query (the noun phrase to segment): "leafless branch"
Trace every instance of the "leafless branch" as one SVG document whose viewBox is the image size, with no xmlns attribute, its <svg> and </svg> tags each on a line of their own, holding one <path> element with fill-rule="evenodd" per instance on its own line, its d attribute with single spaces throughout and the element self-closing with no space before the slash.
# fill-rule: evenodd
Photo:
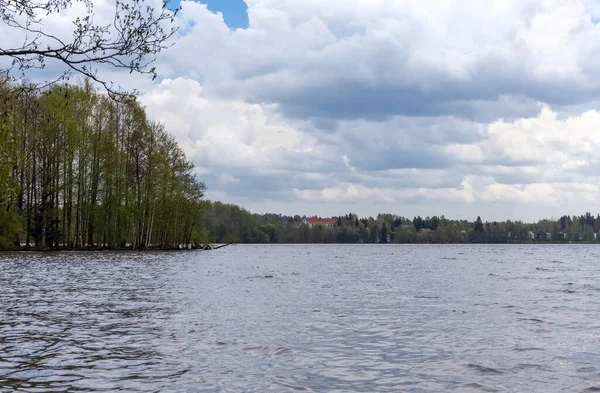
<svg viewBox="0 0 600 393">
<path fill-rule="evenodd" d="M 98 83 L 113 97 L 137 95 L 139 92 L 126 92 L 98 75 L 98 67 L 105 66 L 151 76 L 154 80 L 157 75 L 155 67 L 152 67 L 158 53 L 170 46 L 169 40 L 178 31 L 174 24 L 174 19 L 179 9 L 169 10 L 165 1 L 159 11 L 147 4 L 147 0 L 116 0 L 113 23 L 102 25 L 94 22 L 93 0 L 0 0 L 0 21 L 25 36 L 20 46 L 9 48 L 0 48 L 0 57 L 7 57 L 13 59 L 10 68 L 4 71 L 6 75 L 14 77 L 16 71 L 20 72 L 19 78 L 24 78 L 30 69 L 45 69 L 47 58 L 66 65 L 67 70 L 55 81 L 62 81 L 77 73 Z M 71 7 L 73 3 L 81 3 L 85 5 L 86 13 L 73 22 L 72 39 L 66 40 L 44 30 L 43 19 Z"/>
</svg>

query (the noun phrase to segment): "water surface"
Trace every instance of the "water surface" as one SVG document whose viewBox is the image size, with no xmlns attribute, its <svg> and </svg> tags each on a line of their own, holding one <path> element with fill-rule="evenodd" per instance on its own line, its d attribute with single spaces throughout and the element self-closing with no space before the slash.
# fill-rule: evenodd
<svg viewBox="0 0 600 393">
<path fill-rule="evenodd" d="M 168 253 L 118 253 L 0 254 L 0 392 L 337 392 L 585 392 L 600 391 L 600 247 L 593 246 L 351 245 L 305 245 L 297 246 L 236 246 L 210 252 Z"/>
</svg>

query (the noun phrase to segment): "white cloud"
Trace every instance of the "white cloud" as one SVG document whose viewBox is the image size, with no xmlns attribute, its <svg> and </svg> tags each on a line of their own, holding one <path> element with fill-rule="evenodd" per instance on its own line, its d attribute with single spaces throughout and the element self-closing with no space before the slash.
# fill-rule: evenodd
<svg viewBox="0 0 600 393">
<path fill-rule="evenodd" d="M 455 0 L 408 0 L 386 1 L 338 0 L 327 1 L 247 0 L 250 28 L 230 31 L 219 16 L 211 13 L 201 4 L 184 2 L 180 21 L 186 27 L 186 34 L 163 60 L 169 73 L 199 79 L 210 93 L 249 101 L 278 103 L 286 114 L 298 117 L 379 118 L 393 115 L 450 114 L 463 117 L 492 119 L 507 115 L 533 114 L 535 102 L 542 101 L 554 104 L 577 103 L 589 96 L 599 96 L 600 90 L 595 66 L 600 52 L 599 28 L 591 21 L 596 12 L 590 2 L 553 0 L 497 1 L 490 2 Z M 527 105 L 512 105 L 525 99 Z"/>
<path fill-rule="evenodd" d="M 428 189 L 424 188 L 402 189 L 378 188 L 370 188 L 361 184 L 342 183 L 334 187 L 330 187 L 319 190 L 293 190 L 295 194 L 299 199 L 312 202 L 328 202 L 332 203 L 343 202 L 365 202 L 390 204 L 405 201 L 415 200 L 415 199 L 431 201 L 448 201 L 471 202 L 473 201 L 472 191 L 466 188 L 460 189 Z"/>
<path fill-rule="evenodd" d="M 231 169 L 276 174 L 280 167 L 286 165 L 290 156 L 319 154 L 320 150 L 314 139 L 303 134 L 290 124 L 279 119 L 272 105 L 249 104 L 241 101 L 212 99 L 207 98 L 201 85 L 193 80 L 178 78 L 165 80 L 152 91 L 141 97 L 150 117 L 165 123 L 167 130 L 175 136 L 189 157 L 195 162 L 198 167 L 224 170 Z M 230 175 L 223 175 L 226 183 L 232 183 Z"/>
<path fill-rule="evenodd" d="M 544 107 L 537 117 L 517 120 L 513 122 L 498 121 L 489 125 L 489 138 L 478 145 L 491 157 L 495 156 L 507 161 L 525 161 L 550 166 L 556 170 L 567 170 L 590 164 L 590 160 L 596 161 L 597 152 L 600 147 L 600 135 L 597 130 L 600 119 L 600 112 L 593 110 L 588 111 L 576 116 L 572 116 L 562 120 L 549 107 Z"/>
<path fill-rule="evenodd" d="M 484 154 L 482 150 L 479 146 L 470 144 L 451 144 L 444 147 L 445 154 L 449 155 L 458 162 L 476 163 L 480 163 L 484 161 Z"/>
<path fill-rule="evenodd" d="M 341 183 L 333 187 L 325 188 L 321 190 L 293 190 L 295 196 L 304 201 L 313 202 L 340 203 L 369 203 L 384 204 L 390 207 L 399 204 L 403 205 L 426 202 L 430 204 L 444 202 L 452 202 L 465 203 L 482 206 L 489 202 L 498 202 L 515 204 L 524 206 L 532 205 L 550 208 L 566 207 L 570 204 L 577 204 L 582 208 L 593 206 L 596 202 L 600 186 L 592 184 L 539 183 L 525 184 L 499 184 L 491 177 L 484 177 L 467 175 L 458 188 L 410 188 L 406 189 L 386 188 L 371 188 L 361 184 Z M 498 215 L 488 211 L 487 214 L 497 218 Z"/>
</svg>

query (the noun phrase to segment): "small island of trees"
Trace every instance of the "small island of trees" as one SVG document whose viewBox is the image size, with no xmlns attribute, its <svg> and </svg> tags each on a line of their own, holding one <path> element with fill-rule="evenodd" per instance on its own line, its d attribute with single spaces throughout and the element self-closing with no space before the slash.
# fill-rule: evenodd
<svg viewBox="0 0 600 393">
<path fill-rule="evenodd" d="M 170 39 L 177 31 L 175 17 L 180 9 L 141 0 L 130 2 L 116 1 L 113 14 L 98 18 L 91 0 L 0 1 L 0 23 L 11 38 L 0 46 L 0 57 L 4 68 L 0 68 L 0 249 L 131 248 L 179 248 L 181 244 L 195 244 L 198 234 L 204 185 L 195 178 L 192 165 L 171 135 L 166 132 L 161 124 L 150 122 L 136 99 L 137 91 L 125 91 L 101 74 L 100 69 L 147 75 L 153 79 L 158 75 L 153 63 L 160 52 L 171 45 Z M 72 24 L 63 26 L 71 30 L 71 34 L 59 35 L 47 29 L 59 14 L 69 11 L 76 2 L 82 5 Z M 37 83 L 27 82 L 27 76 L 48 66 L 51 72 L 37 74 Z M 84 76 L 86 82 L 79 85 L 66 84 L 72 75 Z M 45 74 L 50 79 L 41 82 Z"/>
<path fill-rule="evenodd" d="M 26 248 L 45 249 L 74 248 L 169 248 L 197 242 L 200 227 L 201 205 L 205 186 L 195 178 L 193 167 L 172 136 L 166 133 L 162 125 L 148 120 L 145 111 L 135 99 L 113 100 L 108 95 L 99 93 L 88 83 L 80 85 L 54 85 L 44 90 L 20 88 L 6 79 L 0 86 L 0 249 Z"/>
</svg>

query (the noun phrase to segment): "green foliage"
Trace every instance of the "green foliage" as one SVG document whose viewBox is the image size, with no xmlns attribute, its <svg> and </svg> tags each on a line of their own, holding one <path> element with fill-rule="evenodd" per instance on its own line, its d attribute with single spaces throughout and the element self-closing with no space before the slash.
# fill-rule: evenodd
<svg viewBox="0 0 600 393">
<path fill-rule="evenodd" d="M 239 237 L 232 233 L 229 233 L 224 237 L 223 242 L 224 243 L 239 243 Z"/>
<path fill-rule="evenodd" d="M 14 207 L 8 207 L 0 205 L 0 250 L 12 249 L 19 240 L 19 236 L 21 232 L 21 221 L 19 215 Z"/>
<path fill-rule="evenodd" d="M 383 243 L 387 243 L 388 241 L 388 236 L 387 225 L 388 224 L 384 223 L 383 224 L 380 236 L 380 242 Z"/>
<path fill-rule="evenodd" d="M 12 87 L 0 91 L 5 99 L 0 99 L 1 133 L 6 142 L 0 145 L 0 206 L 12 206 L 12 216 L 0 215 L 0 225 L 4 248 L 16 239 L 39 248 L 88 247 L 172 248 L 204 241 L 208 235 L 202 231 L 201 220 L 205 185 L 195 179 L 192 165 L 172 136 L 166 133 L 162 125 L 149 122 L 143 108 L 134 100 L 116 102 L 95 91 L 88 82 L 80 86 L 54 86 L 43 92 Z"/>
<path fill-rule="evenodd" d="M 483 224 L 481 218 L 478 216 L 474 224 L 473 230 L 476 232 L 481 233 L 484 231 Z"/>
</svg>

